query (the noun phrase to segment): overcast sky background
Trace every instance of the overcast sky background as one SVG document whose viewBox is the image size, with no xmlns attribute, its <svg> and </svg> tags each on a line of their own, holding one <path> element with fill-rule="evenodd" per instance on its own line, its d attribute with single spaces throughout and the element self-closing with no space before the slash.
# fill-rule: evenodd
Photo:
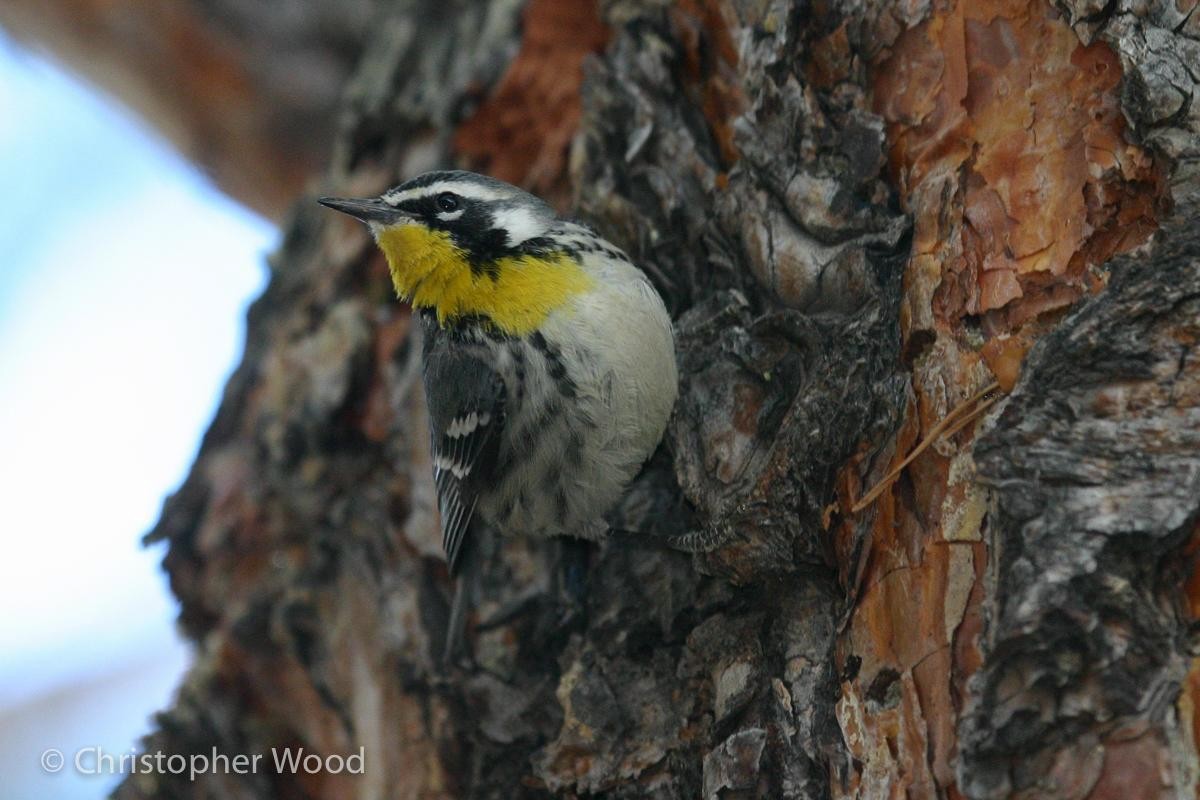
<svg viewBox="0 0 1200 800">
<path fill-rule="evenodd" d="M 113 779 L 73 775 L 69 762 L 75 748 L 100 746 L 121 754 L 149 729 L 149 714 L 166 703 L 189 654 L 174 634 L 175 605 L 159 567 L 163 548 L 143 549 L 139 539 L 156 521 L 162 500 L 184 477 L 227 377 L 241 353 L 246 303 L 260 292 L 265 279 L 264 257 L 277 237 L 272 226 L 218 194 L 207 180 L 113 102 L 0 35 L 0 406 L 0 532 L 5 550 L 0 566 L 0 765 L 6 799 L 100 797 L 113 786 Z M 52 747 L 65 751 L 69 765 L 61 775 L 46 775 L 37 764 L 41 752 Z"/>
</svg>

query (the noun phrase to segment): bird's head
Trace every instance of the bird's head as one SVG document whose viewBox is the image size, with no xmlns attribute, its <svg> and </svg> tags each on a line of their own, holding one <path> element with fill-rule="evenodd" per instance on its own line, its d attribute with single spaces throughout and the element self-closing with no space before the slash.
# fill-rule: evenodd
<svg viewBox="0 0 1200 800">
<path fill-rule="evenodd" d="M 396 292 L 415 307 L 433 309 L 443 324 L 466 318 L 481 318 L 510 335 L 523 335 L 537 329 L 548 315 L 590 287 L 591 279 L 572 250 L 554 232 L 557 216 L 547 204 L 532 195 L 502 181 L 464 171 L 442 171 L 423 174 L 373 199 L 320 198 L 319 203 L 350 215 L 366 223 L 387 260 Z"/>
</svg>

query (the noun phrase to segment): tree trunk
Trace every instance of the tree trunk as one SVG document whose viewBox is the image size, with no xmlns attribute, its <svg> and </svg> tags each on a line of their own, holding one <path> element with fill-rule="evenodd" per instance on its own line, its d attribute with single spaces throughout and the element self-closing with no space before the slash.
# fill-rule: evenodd
<svg viewBox="0 0 1200 800">
<path fill-rule="evenodd" d="M 370 195 L 422 170 L 458 164 L 524 185 L 588 220 L 646 268 L 677 319 L 682 394 L 664 445 L 621 507 L 621 527 L 649 533 L 614 537 L 593 552 L 585 619 L 562 624 L 539 542 L 505 540 L 490 554 L 469 632 L 474 667 L 438 668 L 450 586 L 440 552 L 413 318 L 393 299 L 386 268 L 362 227 L 298 199 L 266 291 L 250 311 L 247 349 L 193 469 L 148 539 L 170 543 L 165 562 L 198 660 L 144 748 L 176 754 L 268 754 L 256 774 L 134 774 L 116 792 L 124 798 L 739 797 L 1191 797 L 1197 793 L 1200 671 L 1193 660 L 1200 477 L 1200 14 L 1191 0 L 1104 3 L 1003 0 L 897 5 L 869 0 L 605 0 L 412 0 L 380 9 L 347 88 L 330 171 L 319 183 L 330 194 Z M 365 773 L 275 771 L 270 753 L 288 746 L 323 755 L 364 753 Z M 694 556 L 669 549 L 664 534 L 688 531 L 708 550 Z"/>
</svg>

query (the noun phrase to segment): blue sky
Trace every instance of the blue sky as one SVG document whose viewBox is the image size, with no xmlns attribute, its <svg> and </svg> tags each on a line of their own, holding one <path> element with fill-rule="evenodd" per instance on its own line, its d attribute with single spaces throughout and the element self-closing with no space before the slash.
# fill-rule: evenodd
<svg viewBox="0 0 1200 800">
<path fill-rule="evenodd" d="M 188 655 L 173 633 L 175 607 L 159 568 L 162 549 L 144 550 L 138 540 L 156 519 L 163 499 L 183 478 L 242 347 L 244 309 L 265 281 L 264 257 L 276 239 L 274 227 L 221 196 L 206 179 L 113 102 L 0 36 L 0 397 L 0 532 L 6 552 L 0 564 L 0 717 L 23 718 L 40 700 L 74 692 L 86 717 L 38 732 L 38 749 L 90 742 L 124 750 L 148 728 L 147 715 L 168 700 L 169 687 Z M 76 795 L 68 775 L 27 790 L 29 796 L 98 796 L 106 786 Z M 114 676 L 122 676 L 120 702 L 104 704 Z M 126 680 L 142 668 L 155 670 L 156 680 Z M 19 774 L 14 796 L 23 796 Z"/>
</svg>

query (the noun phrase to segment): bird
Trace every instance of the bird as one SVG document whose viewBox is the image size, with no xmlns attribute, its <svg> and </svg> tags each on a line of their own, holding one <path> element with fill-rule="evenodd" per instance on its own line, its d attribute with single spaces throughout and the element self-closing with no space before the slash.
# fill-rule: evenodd
<svg viewBox="0 0 1200 800">
<path fill-rule="evenodd" d="M 620 249 L 583 223 L 561 217 L 545 201 L 511 184 L 470 171 L 429 171 L 370 199 L 320 197 L 318 203 L 364 222 L 386 259 L 397 296 L 410 305 L 421 321 L 423 378 L 431 437 L 431 453 L 445 559 L 457 585 L 446 641 L 445 660 L 461 636 L 468 603 L 463 565 L 473 561 L 481 524 L 504 536 L 567 537 L 598 542 L 609 532 L 605 519 L 663 437 L 678 394 L 678 376 L 672 322 L 664 301 L 645 273 Z"/>
</svg>

